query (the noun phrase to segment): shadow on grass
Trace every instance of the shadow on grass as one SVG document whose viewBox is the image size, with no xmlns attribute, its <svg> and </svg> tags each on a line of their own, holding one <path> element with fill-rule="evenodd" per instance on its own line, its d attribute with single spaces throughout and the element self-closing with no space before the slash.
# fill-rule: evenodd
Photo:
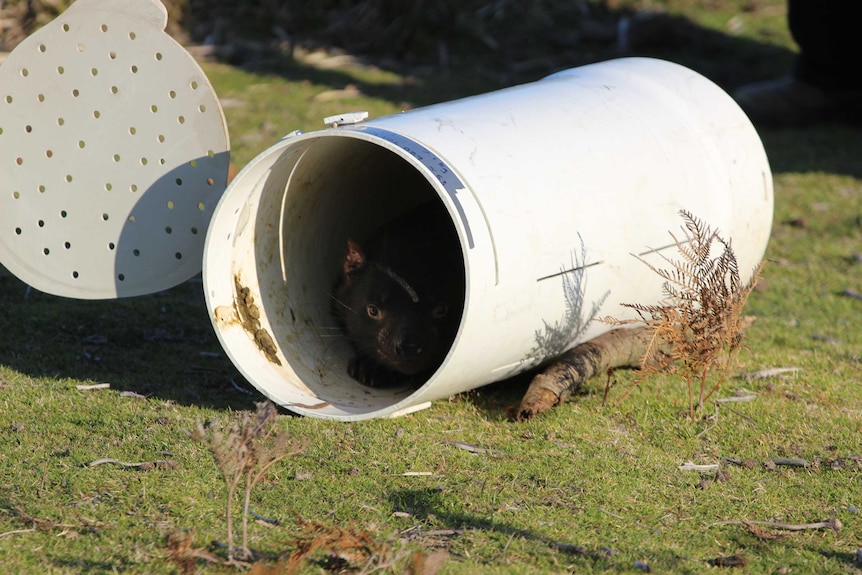
<svg viewBox="0 0 862 575">
<path fill-rule="evenodd" d="M 434 521 L 452 531 L 452 535 L 435 535 L 435 531 L 428 531 L 424 534 L 420 529 L 410 535 L 415 538 L 460 536 L 469 531 L 482 532 L 489 535 L 500 535 L 505 541 L 515 538 L 543 544 L 563 555 L 591 564 L 592 568 L 616 571 L 648 572 L 651 564 L 676 573 L 694 575 L 705 571 L 706 563 L 700 563 L 700 558 L 685 558 L 669 550 L 651 551 L 612 548 L 612 541 L 597 548 L 590 548 L 573 541 L 556 540 L 529 529 L 512 526 L 503 522 L 450 510 L 443 492 L 435 488 L 396 491 L 389 495 L 394 511 L 406 511 L 419 522 Z M 630 562 L 631 555 L 643 555 L 638 561 L 639 565 Z"/>
<path fill-rule="evenodd" d="M 96 383 L 109 383 L 113 389 L 133 392 L 183 404 L 238 409 L 253 409 L 253 402 L 263 399 L 258 392 L 246 384 L 229 361 L 219 344 L 208 318 L 200 280 L 191 280 L 169 290 L 153 295 L 118 300 L 88 301 L 60 298 L 32 290 L 0 267 L 0 360 L 0 364 L 33 378 L 48 377 L 58 380 L 69 378 Z M 234 384 L 246 389 L 247 393 L 238 390 Z"/>
</svg>

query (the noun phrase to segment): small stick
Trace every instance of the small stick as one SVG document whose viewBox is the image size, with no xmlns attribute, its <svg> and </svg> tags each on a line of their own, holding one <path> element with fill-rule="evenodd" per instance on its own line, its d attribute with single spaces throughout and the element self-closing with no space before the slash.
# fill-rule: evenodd
<svg viewBox="0 0 862 575">
<path fill-rule="evenodd" d="M 0 539 L 13 535 L 18 534 L 34 532 L 37 530 L 34 528 L 29 528 L 31 529 L 26 529 L 14 530 L 2 533 L 0 533 Z"/>
<path fill-rule="evenodd" d="M 755 525 L 790 531 L 799 531 L 811 529 L 830 529 L 838 532 L 844 526 L 839 519 L 828 519 L 824 521 L 804 524 L 789 524 L 767 521 L 745 520 L 732 520 L 713 523 L 712 526 L 725 525 Z"/>
<path fill-rule="evenodd" d="M 718 398 L 711 401 L 718 404 L 738 402 L 748 402 L 757 399 L 757 395 L 751 394 L 752 395 L 736 396 L 729 397 L 723 398 Z"/>
<path fill-rule="evenodd" d="M 102 384 L 82 385 L 76 385 L 76 389 L 80 391 L 88 391 L 106 389 L 110 388 L 110 383 L 100 383 Z"/>
<path fill-rule="evenodd" d="M 450 445 L 462 450 L 477 454 L 503 455 L 503 452 L 498 450 L 482 448 L 476 445 L 458 441 L 441 441 L 445 445 Z"/>
<path fill-rule="evenodd" d="M 130 463 L 111 458 L 103 458 L 84 464 L 84 467 L 93 467 L 105 464 L 115 464 L 127 468 L 135 468 L 141 470 L 147 470 L 155 468 L 166 468 L 171 469 L 176 467 L 180 464 L 173 460 L 158 460 L 146 462 Z"/>
<path fill-rule="evenodd" d="M 769 368 L 746 374 L 739 375 L 738 377 L 744 379 L 762 379 L 790 373 L 796 373 L 802 371 L 802 368 L 796 367 L 782 367 L 777 368 Z"/>
<path fill-rule="evenodd" d="M 678 466 L 678 469 L 685 471 L 710 472 L 718 470 L 721 466 L 718 464 L 696 464 L 689 462 L 687 462 L 682 465 Z"/>
<path fill-rule="evenodd" d="M 771 460 L 775 465 L 787 466 L 802 467 L 809 467 L 810 463 L 806 460 L 799 458 L 775 458 Z"/>
</svg>

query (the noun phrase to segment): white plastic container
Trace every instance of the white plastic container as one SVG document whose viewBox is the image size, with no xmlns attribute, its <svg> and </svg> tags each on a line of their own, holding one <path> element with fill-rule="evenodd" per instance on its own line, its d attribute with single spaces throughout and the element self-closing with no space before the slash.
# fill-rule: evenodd
<svg viewBox="0 0 862 575">
<path fill-rule="evenodd" d="M 635 57 L 572 69 L 529 84 L 354 125 L 285 137 L 246 166 L 226 191 L 213 215 L 204 249 L 204 289 L 216 332 L 235 365 L 263 394 L 294 412 L 322 418 L 354 420 L 403 414 L 428 406 L 431 401 L 505 378 L 611 328 L 592 319 L 599 316 L 632 317 L 620 303 L 654 303 L 661 298 L 661 280 L 632 254 L 660 263 L 658 251 L 673 258 L 675 249 L 668 232 L 680 229 L 679 209 L 686 209 L 731 239 L 742 270 L 751 270 L 762 258 L 770 233 L 773 204 L 772 179 L 763 147 L 749 120 L 726 93 L 705 78 L 679 65 Z M 463 315 L 457 337 L 441 367 L 419 389 L 380 389 L 363 386 L 345 373 L 352 349 L 335 331 L 329 297 L 339 272 L 347 235 L 366 235 L 384 222 L 430 198 L 450 214 L 460 242 L 466 277 Z"/>
</svg>

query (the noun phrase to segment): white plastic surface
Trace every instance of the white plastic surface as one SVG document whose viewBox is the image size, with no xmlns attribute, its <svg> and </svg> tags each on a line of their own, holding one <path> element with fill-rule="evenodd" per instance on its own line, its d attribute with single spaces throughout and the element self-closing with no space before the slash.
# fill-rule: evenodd
<svg viewBox="0 0 862 575">
<path fill-rule="evenodd" d="M 215 330 L 232 361 L 251 383 L 277 403 L 304 415 L 344 420 L 401 415 L 427 406 L 430 401 L 511 376 L 611 328 L 596 316 L 632 317 L 623 303 L 652 304 L 661 298 L 661 279 L 632 254 L 662 266 L 658 252 L 673 257 L 673 241 L 667 232 L 680 230 L 679 209 L 688 210 L 732 241 L 743 273 L 753 269 L 763 256 L 771 231 L 773 196 L 771 173 L 760 139 L 744 113 L 719 87 L 689 69 L 659 60 L 632 58 L 568 70 L 534 83 L 348 126 L 287 137 L 264 152 L 238 175 L 215 210 L 204 253 L 204 287 Z M 420 389 L 380 389 L 363 386 L 346 375 L 346 365 L 353 352 L 336 328 L 329 303 L 348 235 L 359 236 L 429 197 L 448 212 L 457 230 L 466 269 L 465 305 L 459 332 L 446 360 Z"/>
<path fill-rule="evenodd" d="M 0 262 L 25 282 L 44 292 L 75 298 L 96 299 L 138 295 L 168 288 L 200 272 L 205 235 L 212 212 L 226 185 L 229 157 L 228 135 L 220 105 L 206 77 L 188 53 L 164 32 L 168 14 L 158 0 L 78 0 L 66 12 L 22 42 L 0 67 Z"/>
</svg>

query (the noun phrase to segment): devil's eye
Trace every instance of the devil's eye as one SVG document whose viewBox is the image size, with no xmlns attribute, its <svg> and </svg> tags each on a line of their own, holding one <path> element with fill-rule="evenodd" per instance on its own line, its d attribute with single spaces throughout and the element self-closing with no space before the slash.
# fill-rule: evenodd
<svg viewBox="0 0 862 575">
<path fill-rule="evenodd" d="M 381 311 L 375 304 L 369 304 L 366 306 L 366 310 L 369 317 L 373 319 L 379 319 L 381 316 Z"/>
<path fill-rule="evenodd" d="M 433 318 L 442 318 L 446 316 L 448 312 L 448 307 L 445 303 L 440 303 L 433 308 L 431 313 Z"/>
</svg>

